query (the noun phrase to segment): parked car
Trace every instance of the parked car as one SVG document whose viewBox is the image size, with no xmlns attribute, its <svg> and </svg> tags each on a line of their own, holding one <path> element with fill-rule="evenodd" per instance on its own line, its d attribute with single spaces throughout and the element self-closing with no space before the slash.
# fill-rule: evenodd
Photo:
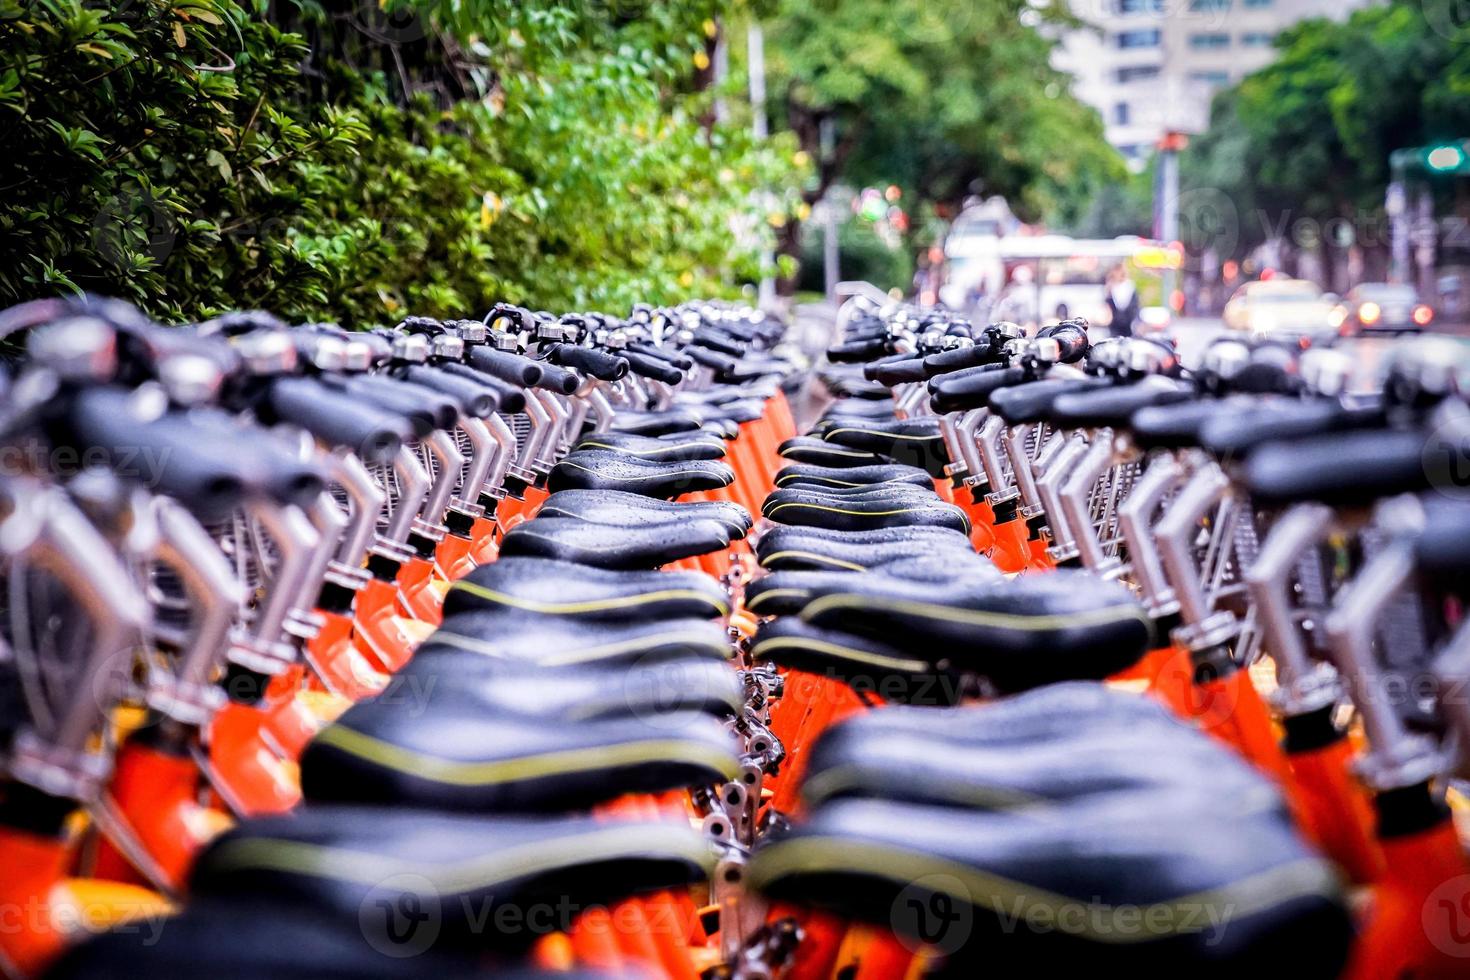
<svg viewBox="0 0 1470 980">
<path fill-rule="evenodd" d="M 1374 332 L 1418 332 L 1430 326 L 1436 317 L 1433 307 L 1421 301 L 1415 287 L 1405 284 L 1363 283 L 1348 292 L 1343 303 L 1344 322 L 1341 329 L 1344 335 Z"/>
<path fill-rule="evenodd" d="M 1324 293 L 1316 284 L 1305 280 L 1275 278 L 1245 283 L 1239 288 L 1225 306 L 1223 314 L 1224 323 L 1230 329 L 1246 332 L 1258 337 L 1281 336 L 1308 338 L 1339 330 L 1346 315 L 1334 296 Z"/>
</svg>

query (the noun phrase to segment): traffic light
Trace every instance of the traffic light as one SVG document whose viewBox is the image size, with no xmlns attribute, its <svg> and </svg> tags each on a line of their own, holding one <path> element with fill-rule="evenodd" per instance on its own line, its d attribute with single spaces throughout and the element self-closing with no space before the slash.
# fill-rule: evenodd
<svg viewBox="0 0 1470 980">
<path fill-rule="evenodd" d="M 1435 173 L 1459 173 L 1465 170 L 1467 162 L 1467 154 L 1463 143 L 1446 143 L 1427 148 L 1424 159 L 1428 170 Z"/>
</svg>

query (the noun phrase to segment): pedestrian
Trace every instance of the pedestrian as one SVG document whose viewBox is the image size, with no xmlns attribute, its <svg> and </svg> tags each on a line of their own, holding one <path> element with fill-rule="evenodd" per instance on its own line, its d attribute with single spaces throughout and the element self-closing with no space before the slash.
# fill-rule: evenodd
<svg viewBox="0 0 1470 980">
<path fill-rule="evenodd" d="M 1114 337 L 1132 337 L 1135 323 L 1140 313 L 1140 304 L 1136 289 L 1124 266 L 1120 264 L 1109 270 L 1105 280 L 1105 301 L 1110 314 L 1110 335 Z"/>
</svg>

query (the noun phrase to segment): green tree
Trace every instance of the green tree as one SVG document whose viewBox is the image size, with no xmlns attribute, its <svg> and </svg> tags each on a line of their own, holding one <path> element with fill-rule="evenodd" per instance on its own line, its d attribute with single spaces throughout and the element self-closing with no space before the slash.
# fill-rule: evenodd
<svg viewBox="0 0 1470 980">
<path fill-rule="evenodd" d="M 754 275 L 770 211 L 796 205 L 790 138 L 759 145 L 743 132 L 705 124 L 710 95 L 694 83 L 720 0 L 626 0 L 573 4 L 558 0 L 442 0 L 417 4 L 355 0 L 128 0 L 103 5 L 76 0 L 0 0 L 0 185 L 7 193 L 0 201 L 0 303 L 73 288 L 125 296 L 161 317 L 182 320 L 236 307 L 264 306 L 289 317 L 367 325 L 414 313 L 466 316 L 501 298 L 551 308 L 623 305 L 728 290 Z"/>
<path fill-rule="evenodd" d="M 1215 97 L 1209 131 L 1196 139 L 1181 161 L 1186 202 L 1207 202 L 1214 213 L 1227 201 L 1233 220 L 1223 223 L 1214 243 L 1227 253 L 1241 254 L 1305 218 L 1319 226 L 1335 220 L 1350 221 L 1360 228 L 1379 226 L 1390 155 L 1393 149 L 1470 136 L 1470 61 L 1463 40 L 1426 18 L 1421 3 L 1399 1 L 1360 10 L 1344 21 L 1309 20 L 1292 27 L 1277 39 L 1278 60 Z"/>
<path fill-rule="evenodd" d="M 950 210 L 975 191 L 1005 195 L 1020 215 L 1033 219 L 1046 215 L 1075 218 L 1096 188 L 1123 175 L 1122 161 L 1103 139 L 1101 119 L 1069 94 L 1067 77 L 1050 67 L 1051 41 L 1038 29 L 1044 16 L 1060 22 L 1059 4 L 1041 10 L 1026 0 L 776 0 L 766 29 L 772 117 L 792 131 L 817 168 L 805 196 L 813 203 L 836 181 L 900 184 L 911 209 L 933 204 Z M 782 245 L 794 255 L 799 246 L 799 222 L 785 227 Z M 824 126 L 832 145 L 822 147 Z"/>
</svg>

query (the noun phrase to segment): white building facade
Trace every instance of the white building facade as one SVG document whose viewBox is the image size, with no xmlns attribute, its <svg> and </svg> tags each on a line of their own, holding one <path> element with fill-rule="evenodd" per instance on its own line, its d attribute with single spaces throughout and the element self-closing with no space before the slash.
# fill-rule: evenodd
<svg viewBox="0 0 1470 980">
<path fill-rule="evenodd" d="M 1207 127 L 1211 99 L 1216 91 L 1267 65 L 1276 55 L 1271 41 L 1282 30 L 1305 18 L 1343 16 L 1372 0 L 1069 0 L 1073 13 L 1090 27 L 1064 32 L 1056 51 L 1055 66 L 1075 76 L 1074 95 L 1097 109 L 1105 122 L 1107 139 L 1135 166 L 1142 166 L 1165 131 L 1198 132 Z"/>
</svg>

